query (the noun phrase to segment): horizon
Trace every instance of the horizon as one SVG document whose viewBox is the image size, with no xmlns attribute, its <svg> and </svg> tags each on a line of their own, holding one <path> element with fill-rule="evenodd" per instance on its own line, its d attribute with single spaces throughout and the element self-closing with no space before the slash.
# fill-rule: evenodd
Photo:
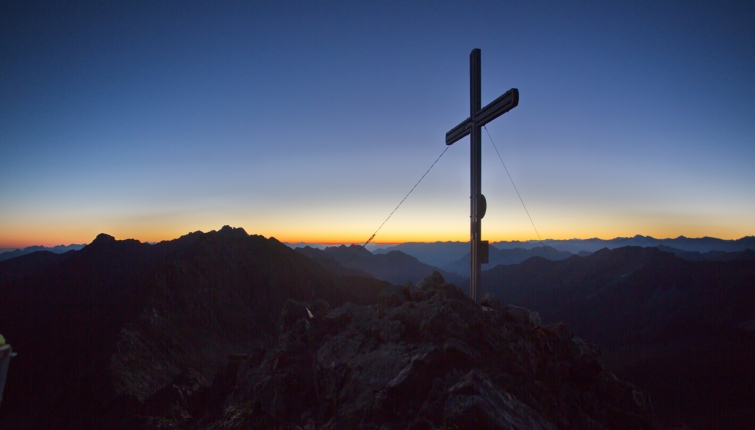
<svg viewBox="0 0 755 430">
<path fill-rule="evenodd" d="M 682 238 L 695 240 L 702 239 L 715 239 L 727 241 L 734 241 L 754 237 L 755 235 L 746 235 L 734 238 L 726 238 L 711 236 L 693 236 L 681 235 L 673 237 L 658 237 L 650 235 L 637 234 L 628 236 L 602 237 L 588 237 L 580 238 L 576 237 L 514 240 L 489 240 L 490 245 L 503 242 L 512 243 L 545 242 L 550 241 L 579 241 L 596 240 L 607 241 L 623 239 L 631 239 L 639 237 L 650 238 L 657 240 L 674 240 Z M 61 243 L 49 242 L 45 244 L 35 243 L 27 245 L 9 246 L 0 243 L 0 252 L 4 252 L 38 246 L 46 248 L 87 245 L 91 244 L 99 234 L 107 234 L 118 240 L 136 240 L 142 243 L 156 243 L 174 240 L 188 234 L 198 232 L 203 233 L 218 232 L 220 228 L 215 229 L 189 231 L 174 237 L 157 240 L 145 240 L 135 237 L 118 237 L 107 232 L 98 233 L 95 237 L 87 241 Z M 282 240 L 274 235 L 270 236 L 252 232 L 245 228 L 230 226 L 234 228 L 242 228 L 250 235 L 260 235 L 266 238 L 273 238 L 286 245 L 294 247 L 298 245 L 307 246 L 318 245 L 327 247 L 344 245 L 348 246 L 355 245 L 360 246 L 364 245 L 364 241 L 360 242 L 311 242 Z M 413 243 L 431 244 L 436 243 L 469 243 L 469 240 L 438 240 L 436 241 L 371 242 L 366 246 L 378 248 Z"/>
<path fill-rule="evenodd" d="M 188 233 L 197 232 L 206 233 L 219 230 L 218 227 L 205 230 L 200 229 L 189 231 L 173 236 L 160 236 L 156 239 L 152 238 L 143 239 L 132 235 L 118 235 L 105 231 L 95 234 L 89 239 L 84 238 L 72 240 L 44 240 L 36 241 L 30 240 L 17 243 L 0 242 L 0 250 L 13 250 L 36 246 L 48 247 L 78 245 L 86 245 L 90 243 L 100 234 L 107 234 L 114 237 L 118 240 L 124 240 L 133 239 L 143 243 L 157 243 L 176 239 Z M 755 237 L 755 233 L 738 236 L 726 237 L 707 235 L 696 235 L 680 234 L 673 236 L 660 236 L 639 233 L 626 235 L 606 236 L 589 235 L 580 237 L 573 236 L 540 238 L 490 239 L 482 237 L 491 244 L 499 242 L 526 242 L 582 240 L 609 240 L 634 238 L 638 236 L 662 240 L 685 238 L 690 239 L 703 239 L 708 238 L 732 241 L 750 237 Z M 259 235 L 269 238 L 274 238 L 282 243 L 293 245 L 301 244 L 310 245 L 338 246 L 343 245 L 364 245 L 365 240 L 357 241 L 308 241 L 295 239 L 285 240 L 276 234 L 271 235 L 254 232 L 242 227 L 250 235 Z M 389 246 L 410 243 L 469 243 L 469 238 L 458 240 L 411 240 L 384 242 L 380 241 L 372 241 L 367 245 Z"/>
<path fill-rule="evenodd" d="M 469 52 L 481 48 L 483 106 L 513 87 L 520 91 L 519 106 L 489 124 L 482 136 L 482 192 L 488 201 L 481 238 L 490 242 L 539 240 L 529 216 L 542 238 L 631 237 L 638 232 L 654 237 L 715 237 L 730 240 L 755 234 L 755 104 L 755 5 L 641 1 L 625 4 L 497 3 L 355 3 L 187 4 L 178 2 L 75 5 L 36 1 L 0 5 L 0 225 L 0 248 L 90 242 L 100 232 L 147 242 L 167 240 L 192 231 L 209 231 L 225 224 L 250 226 L 248 231 L 292 243 L 365 243 L 444 149 L 446 133 L 469 116 Z M 469 241 L 469 137 L 453 144 L 374 238 L 379 243 Z"/>
</svg>

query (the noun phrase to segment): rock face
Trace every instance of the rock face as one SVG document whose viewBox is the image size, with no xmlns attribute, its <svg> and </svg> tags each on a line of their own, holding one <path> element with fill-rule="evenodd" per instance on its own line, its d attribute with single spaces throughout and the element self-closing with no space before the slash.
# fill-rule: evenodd
<svg viewBox="0 0 755 430">
<path fill-rule="evenodd" d="M 451 284 L 428 283 L 405 300 L 384 300 L 378 305 L 364 306 L 348 303 L 323 315 L 303 313 L 306 304 L 287 303 L 281 314 L 277 339 L 264 353 L 248 357 L 239 367 L 235 388 L 225 401 L 224 409 L 213 418 L 212 428 L 332 429 L 655 429 L 653 410 L 648 396 L 604 370 L 598 362 L 599 349 L 574 336 L 564 324 L 539 327 L 525 310 L 506 308 L 491 299 L 478 306 Z M 392 287 L 384 296 L 394 298 L 406 290 Z M 175 425 L 182 428 L 196 428 L 189 418 Z"/>
</svg>

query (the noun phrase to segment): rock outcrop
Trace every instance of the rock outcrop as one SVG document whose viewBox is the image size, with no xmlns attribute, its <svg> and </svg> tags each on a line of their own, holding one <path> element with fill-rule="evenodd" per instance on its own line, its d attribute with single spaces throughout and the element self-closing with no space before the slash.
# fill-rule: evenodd
<svg viewBox="0 0 755 430">
<path fill-rule="evenodd" d="M 618 380 L 598 363 L 600 349 L 574 336 L 565 324 L 542 326 L 532 313 L 520 308 L 513 309 L 487 298 L 480 307 L 454 286 L 431 278 L 408 297 L 404 288 L 392 287 L 381 296 L 380 304 L 367 306 L 347 303 L 324 314 L 328 307 L 322 302 L 311 306 L 290 301 L 282 309 L 276 340 L 263 352 L 249 355 L 236 365 L 235 384 L 222 406 L 213 413 L 205 412 L 203 425 L 191 418 L 197 411 L 182 410 L 178 401 L 171 408 L 171 426 L 178 428 L 352 429 L 658 429 L 649 398 L 630 384 Z M 180 401 L 192 405 L 190 395 Z"/>
</svg>

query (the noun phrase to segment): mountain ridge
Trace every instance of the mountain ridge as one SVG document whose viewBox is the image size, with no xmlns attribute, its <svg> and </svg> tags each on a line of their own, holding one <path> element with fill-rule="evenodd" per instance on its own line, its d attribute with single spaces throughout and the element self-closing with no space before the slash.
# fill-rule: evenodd
<svg viewBox="0 0 755 430">
<path fill-rule="evenodd" d="M 393 251 L 383 254 L 373 254 L 358 245 L 342 245 L 335 247 L 327 247 L 323 249 L 317 249 L 309 247 L 297 248 L 296 250 L 322 263 L 331 267 L 336 271 L 343 270 L 335 267 L 329 259 L 336 261 L 343 268 L 365 272 L 376 278 L 400 285 L 404 285 L 408 282 L 416 283 L 429 273 L 433 271 L 439 271 L 452 282 L 459 282 L 463 280 L 461 276 L 421 262 L 417 258 L 400 251 Z"/>
<path fill-rule="evenodd" d="M 504 249 L 499 249 L 493 245 L 489 245 L 489 262 L 482 265 L 482 270 L 487 270 L 499 265 L 504 265 L 517 264 L 533 257 L 542 257 L 547 259 L 556 261 L 565 259 L 575 254 L 564 251 L 559 251 L 549 246 L 526 249 L 522 248 Z M 468 253 L 453 264 L 445 266 L 444 269 L 451 271 L 461 276 L 467 277 L 470 269 L 470 254 Z"/>
<path fill-rule="evenodd" d="M 547 246 L 560 252 L 567 252 L 578 255 L 584 255 L 604 248 L 613 249 L 626 246 L 656 247 L 661 246 L 676 249 L 678 253 L 687 252 L 698 252 L 702 254 L 713 252 L 741 253 L 750 250 L 755 251 L 755 236 L 745 236 L 739 239 L 728 240 L 709 237 L 697 238 L 689 238 L 682 236 L 676 238 L 658 239 L 649 236 L 635 235 L 634 237 L 606 239 L 599 238 L 558 240 L 548 239 L 541 241 L 537 240 L 523 241 L 507 241 L 491 242 L 490 246 L 498 250 L 512 250 L 517 249 L 530 250 Z M 447 269 L 458 264 L 469 252 L 469 242 L 407 242 L 407 243 L 381 248 L 375 251 L 376 254 L 384 254 L 393 250 L 399 250 L 413 256 L 426 264 Z M 689 254 L 691 258 L 698 258 L 693 255 Z"/>
<path fill-rule="evenodd" d="M 13 258 L 35 252 L 44 251 L 60 254 L 65 253 L 72 250 L 76 251 L 81 249 L 87 244 L 71 244 L 67 245 L 59 245 L 51 247 L 39 246 L 31 246 L 23 248 L 11 249 L 4 252 L 0 252 L 0 261 L 4 261 Z"/>
<path fill-rule="evenodd" d="M 604 353 L 604 363 L 621 378 L 631 380 L 649 392 L 669 425 L 701 423 L 699 428 L 752 428 L 745 424 L 755 422 L 755 410 L 749 407 L 745 399 L 755 397 L 755 367 L 752 363 L 755 354 L 755 278 L 755 260 L 747 259 L 728 261 L 694 261 L 681 258 L 653 247 L 625 247 L 600 250 L 586 257 L 573 256 L 561 261 L 550 261 L 537 256 L 517 265 L 500 266 L 482 273 L 482 294 L 491 293 L 502 302 L 537 310 L 545 323 L 564 321 L 583 338 L 600 346 Z"/>
</svg>

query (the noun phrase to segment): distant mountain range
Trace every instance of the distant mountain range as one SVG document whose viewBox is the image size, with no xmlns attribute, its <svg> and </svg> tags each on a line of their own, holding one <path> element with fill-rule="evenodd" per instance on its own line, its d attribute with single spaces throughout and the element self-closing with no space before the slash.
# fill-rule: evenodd
<svg viewBox="0 0 755 430">
<path fill-rule="evenodd" d="M 386 254 L 392 251 L 401 251 L 418 259 L 422 262 L 437 267 L 444 267 L 453 264 L 470 251 L 469 242 L 435 242 L 431 243 L 413 242 L 408 242 L 402 244 L 380 248 L 373 253 L 378 254 Z"/>
<path fill-rule="evenodd" d="M 711 237 L 689 238 L 682 236 L 676 238 L 658 239 L 648 236 L 637 235 L 630 238 L 598 239 L 581 239 L 532 241 L 507 241 L 491 243 L 491 262 L 489 267 L 493 267 L 497 264 L 510 264 L 523 261 L 518 257 L 504 257 L 497 251 L 508 250 L 531 250 L 546 246 L 561 253 L 580 254 L 584 255 L 605 248 L 612 249 L 627 246 L 657 247 L 687 259 L 739 259 L 732 255 L 727 256 L 716 253 L 736 253 L 748 250 L 755 251 L 755 236 L 748 236 L 735 240 L 725 240 Z M 400 251 L 418 259 L 423 263 L 449 271 L 459 273 L 454 269 L 469 251 L 469 242 L 408 242 L 403 244 L 384 246 L 369 243 L 366 249 L 376 255 L 383 254 L 393 251 Z M 0 261 L 39 251 L 48 251 L 59 254 L 83 248 L 86 244 L 71 244 L 52 247 L 33 246 L 0 253 Z M 319 249 L 332 248 L 332 245 L 301 243 L 283 243 L 292 248 L 303 248 L 307 246 Z M 539 255 L 551 259 L 547 254 L 540 251 L 534 251 L 529 256 Z M 561 255 L 552 251 L 554 261 L 560 259 Z M 493 253 L 499 254 L 494 260 Z M 690 252 L 683 255 L 681 251 Z"/>
<path fill-rule="evenodd" d="M 743 251 L 734 251 L 730 252 L 722 251 L 708 251 L 704 252 L 694 251 L 686 251 L 662 245 L 655 247 L 664 252 L 671 253 L 685 260 L 698 261 L 723 261 L 746 260 L 750 260 L 755 259 L 755 250 L 751 249 L 747 249 Z"/>
<path fill-rule="evenodd" d="M 648 236 L 637 235 L 633 237 L 623 238 L 621 237 L 607 240 L 595 238 L 587 239 L 554 240 L 548 239 L 541 241 L 529 241 L 521 242 L 515 241 L 494 243 L 497 248 L 502 249 L 523 248 L 528 249 L 545 245 L 550 246 L 561 251 L 565 251 L 576 254 L 581 251 L 594 252 L 604 248 L 613 249 L 628 246 L 653 247 L 665 246 L 684 251 L 692 251 L 704 253 L 709 251 L 732 252 L 741 252 L 748 249 L 755 250 L 755 236 L 748 236 L 733 240 L 727 240 L 710 237 L 696 238 L 689 238 L 682 236 L 676 238 L 658 239 Z"/>
<path fill-rule="evenodd" d="M 71 244 L 69 245 L 60 245 L 52 247 L 36 246 L 32 246 L 21 249 L 17 249 L 0 253 L 0 261 L 2 261 L 24 255 L 39 251 L 48 251 L 53 253 L 60 254 L 73 250 L 81 250 L 86 244 Z"/>
<path fill-rule="evenodd" d="M 548 246 L 528 249 L 519 248 L 509 249 L 499 249 L 491 244 L 489 247 L 489 263 L 481 265 L 483 270 L 487 270 L 499 265 L 504 265 L 517 264 L 527 260 L 533 257 L 541 257 L 555 261 L 566 259 L 574 254 L 564 251 L 559 251 L 554 248 Z M 468 277 L 470 269 L 470 254 L 467 252 L 465 256 L 453 264 L 444 266 L 445 269 L 453 272 L 460 276 Z M 588 256 L 590 253 L 584 252 Z"/>
<path fill-rule="evenodd" d="M 294 249 L 299 248 L 303 248 L 308 246 L 312 248 L 323 249 L 331 247 L 335 247 L 343 245 L 349 246 L 353 244 L 326 244 L 310 243 L 300 242 L 296 243 L 282 242 L 286 245 Z M 376 250 L 381 248 L 382 246 L 374 243 L 370 243 L 364 248 L 373 253 Z"/>
<path fill-rule="evenodd" d="M 681 236 L 674 239 L 657 239 L 647 236 L 638 235 L 632 238 L 596 239 L 582 239 L 560 240 L 495 242 L 490 245 L 490 264 L 484 268 L 491 268 L 498 264 L 512 264 L 521 262 L 532 256 L 540 256 L 556 261 L 574 254 L 583 256 L 604 248 L 613 249 L 626 246 L 659 247 L 665 251 L 674 253 L 683 258 L 694 260 L 719 260 L 751 258 L 747 250 L 755 251 L 755 236 L 749 236 L 734 240 L 725 240 L 707 237 L 701 238 L 688 238 Z M 392 251 L 401 251 L 414 257 L 427 264 L 468 277 L 469 242 L 438 242 L 430 243 L 408 242 L 403 244 L 380 248 L 374 251 L 375 254 L 385 254 Z M 544 252 L 544 246 L 549 250 Z"/>
<path fill-rule="evenodd" d="M 429 273 L 433 271 L 439 271 L 450 283 L 461 283 L 465 278 L 461 276 L 421 262 L 416 258 L 400 251 L 393 251 L 383 254 L 373 254 L 358 245 L 345 246 L 341 246 L 318 249 L 310 247 L 296 248 L 297 251 L 319 262 L 334 273 L 340 276 L 366 274 L 393 284 L 403 285 L 409 282 L 416 283 Z"/>
</svg>

